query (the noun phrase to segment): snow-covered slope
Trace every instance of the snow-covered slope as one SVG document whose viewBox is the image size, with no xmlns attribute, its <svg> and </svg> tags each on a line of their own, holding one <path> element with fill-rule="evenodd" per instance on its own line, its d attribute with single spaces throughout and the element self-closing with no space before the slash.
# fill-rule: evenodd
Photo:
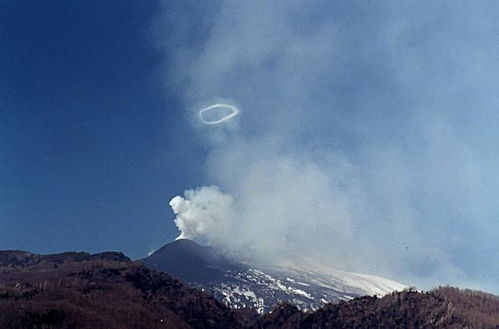
<svg viewBox="0 0 499 329">
<path fill-rule="evenodd" d="M 190 240 L 178 240 L 163 247 L 142 261 L 149 267 L 166 272 L 196 287 L 210 292 L 227 305 L 235 308 L 252 307 L 261 313 L 268 311 L 276 304 L 282 301 L 286 301 L 295 305 L 301 309 L 313 310 L 328 302 L 334 302 L 351 299 L 358 296 L 367 295 L 383 295 L 395 290 L 402 290 L 406 286 L 393 281 L 373 276 L 346 272 L 334 270 L 314 264 L 310 264 L 285 262 L 271 267 L 267 266 L 263 267 L 250 264 L 245 264 L 228 259 L 211 248 L 201 246 Z"/>
</svg>

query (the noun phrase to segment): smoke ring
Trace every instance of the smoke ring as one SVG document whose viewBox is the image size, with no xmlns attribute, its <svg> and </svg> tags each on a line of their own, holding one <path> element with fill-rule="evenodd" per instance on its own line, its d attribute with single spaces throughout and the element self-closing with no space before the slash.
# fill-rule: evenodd
<svg viewBox="0 0 499 329">
<path fill-rule="evenodd" d="M 204 124 L 213 125 L 219 124 L 232 118 L 238 115 L 240 111 L 237 107 L 227 104 L 219 103 L 207 107 L 200 110 L 198 114 L 200 119 Z M 232 112 L 217 120 L 207 120 L 203 117 L 203 113 L 214 109 L 218 109 L 219 108 L 223 108 L 231 110 Z"/>
</svg>

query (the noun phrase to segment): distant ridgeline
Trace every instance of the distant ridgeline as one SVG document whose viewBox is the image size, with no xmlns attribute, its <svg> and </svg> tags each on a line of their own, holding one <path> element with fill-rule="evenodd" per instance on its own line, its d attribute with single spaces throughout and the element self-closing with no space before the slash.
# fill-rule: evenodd
<svg viewBox="0 0 499 329">
<path fill-rule="evenodd" d="M 314 328 L 473 328 L 499 328 L 499 298 L 490 294 L 453 288 L 441 288 L 425 293 L 408 290 L 389 294 L 381 298 L 369 296 L 360 297 L 334 304 L 328 304 L 313 312 L 304 312 L 289 304 L 278 304 L 271 312 L 261 315 L 249 309 L 231 309 L 206 293 L 187 286 L 167 274 L 147 268 L 140 262 L 134 262 L 122 254 L 113 252 L 93 255 L 85 253 L 67 253 L 43 256 L 21 251 L 0 251 L 0 328 L 19 329 L 86 329 L 90 328 L 103 329 L 130 328 L 145 329 L 168 328 L 232 328 L 236 329 L 279 328 L 283 329 Z"/>
</svg>

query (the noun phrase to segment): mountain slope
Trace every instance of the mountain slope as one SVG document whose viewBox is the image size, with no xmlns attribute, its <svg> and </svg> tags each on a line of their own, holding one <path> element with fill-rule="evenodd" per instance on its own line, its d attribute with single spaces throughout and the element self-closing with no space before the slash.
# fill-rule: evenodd
<svg viewBox="0 0 499 329">
<path fill-rule="evenodd" d="M 350 301 L 327 305 L 314 313 L 302 313 L 296 307 L 289 305 L 282 305 L 264 316 L 254 325 L 253 329 L 333 329 L 339 328 L 348 329 L 368 329 L 375 328 L 392 329 L 409 328 L 458 329 L 466 328 L 475 329 L 499 329 L 499 297 L 477 291 L 461 290 L 454 288 L 441 288 L 428 292 L 421 292 L 411 291 L 395 292 L 380 298 L 369 296 L 360 297 Z"/>
<path fill-rule="evenodd" d="M 92 255 L 85 253 L 67 253 L 43 256 L 21 251 L 2 251 L 0 255 L 0 328 L 21 329 L 38 328 L 77 329 L 104 328 L 108 329 L 121 328 L 147 329 L 166 328 L 242 328 L 244 316 L 229 309 L 210 296 L 202 292 L 188 287 L 164 273 L 151 270 L 119 253 L 107 253 Z"/>
<path fill-rule="evenodd" d="M 209 247 L 203 247 L 191 240 L 185 239 L 181 239 L 167 244 L 153 253 L 153 254 L 142 260 L 146 265 L 157 270 L 162 270 L 186 282 L 193 282 L 208 283 L 219 278 L 229 271 L 238 271 L 246 268 L 244 265 L 228 259 L 214 249 Z"/>
<path fill-rule="evenodd" d="M 389 329 L 412 328 L 453 329 L 499 329 L 499 297 L 480 292 L 450 288 L 441 288 L 428 292 L 405 291 L 391 293 L 381 298 L 366 296 L 325 306 L 314 312 L 304 312 L 289 304 L 282 304 L 262 316 L 247 312 L 229 309 L 205 293 L 188 287 L 166 274 L 149 269 L 137 262 L 131 262 L 124 254 L 114 252 L 91 255 L 84 253 L 67 253 L 43 256 L 21 251 L 0 251 L 0 328 L 19 329 L 125 329 L 193 328 L 270 329 L 361 329 L 380 328 Z M 214 264 L 212 260 L 204 263 L 208 266 Z"/>
<path fill-rule="evenodd" d="M 190 240 L 182 239 L 168 244 L 158 250 L 148 257 L 142 260 L 147 267 L 166 272 L 195 287 L 209 291 L 217 298 L 232 308 L 241 308 L 250 307 L 256 309 L 260 313 L 268 311 L 275 305 L 282 301 L 286 301 L 304 310 L 314 310 L 326 303 L 347 300 L 364 295 L 382 295 L 395 290 L 402 290 L 404 286 L 396 282 L 377 277 L 332 270 L 325 268 L 306 266 L 288 263 L 265 267 L 242 263 L 229 259 L 212 248 L 201 246 Z"/>
</svg>

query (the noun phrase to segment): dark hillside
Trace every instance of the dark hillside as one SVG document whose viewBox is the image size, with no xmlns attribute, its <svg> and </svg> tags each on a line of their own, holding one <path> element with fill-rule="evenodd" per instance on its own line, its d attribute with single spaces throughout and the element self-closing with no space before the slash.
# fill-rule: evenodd
<svg viewBox="0 0 499 329">
<path fill-rule="evenodd" d="M 455 314 L 457 314 L 469 322 L 474 324 L 474 328 L 499 328 L 499 297 L 494 295 L 479 291 L 467 290 L 461 290 L 457 288 L 447 287 L 441 287 L 441 288 L 434 290 L 433 293 L 445 299 L 450 304 L 453 309 Z"/>
<path fill-rule="evenodd" d="M 186 282 L 195 282 L 202 278 L 202 283 L 209 283 L 224 276 L 227 270 L 238 271 L 246 268 L 244 265 L 228 259 L 211 247 L 202 246 L 191 240 L 185 239 L 180 239 L 167 244 L 153 253 L 153 254 L 141 260 L 145 264 L 150 268 L 168 273 L 175 277 L 181 278 Z"/>
<path fill-rule="evenodd" d="M 461 329 L 499 329 L 499 297 L 481 292 L 446 287 L 423 293 L 411 290 L 393 293 L 381 298 L 367 296 L 336 304 L 329 304 L 314 312 L 301 312 L 294 306 L 283 304 L 261 317 L 250 311 L 229 309 L 204 292 L 188 287 L 165 273 L 149 269 L 138 262 L 133 262 L 121 253 L 111 252 L 92 255 L 85 253 L 67 253 L 43 256 L 21 251 L 1 251 L 0 256 L 0 329 L 157 329 L 161 328 L 280 329 L 369 329 L 373 328 L 394 329 L 404 328 Z M 211 259 L 208 263 L 223 261 L 223 259 Z"/>
<path fill-rule="evenodd" d="M 382 328 L 386 329 L 413 328 L 445 328 L 452 329 L 463 328 L 484 329 L 499 328 L 499 298 L 489 294 L 468 290 L 462 291 L 456 288 L 441 288 L 425 293 L 413 291 L 396 292 L 381 298 L 367 296 L 354 299 L 348 302 L 341 302 L 337 304 L 330 304 L 313 313 L 301 313 L 294 307 L 287 305 L 281 305 L 273 312 L 265 316 L 255 328 L 306 329 L 335 329 L 340 328 L 345 329 L 354 328 L 359 329 Z"/>
<path fill-rule="evenodd" d="M 163 328 L 237 328 L 242 326 L 242 317 L 224 306 L 210 296 L 197 290 L 189 288 L 166 274 L 148 269 L 140 264 L 131 261 L 120 253 L 107 253 L 92 255 L 85 253 L 67 253 L 55 255 L 42 256 L 20 251 L 5 251 L 0 253 L 0 328 L 24 329 L 33 328 L 142 328 L 146 329 Z"/>
</svg>

